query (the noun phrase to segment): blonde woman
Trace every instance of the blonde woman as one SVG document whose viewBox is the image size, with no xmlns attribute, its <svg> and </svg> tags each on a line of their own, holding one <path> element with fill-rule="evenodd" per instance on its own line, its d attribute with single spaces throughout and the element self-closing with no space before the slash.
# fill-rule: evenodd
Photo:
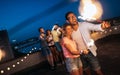
<svg viewBox="0 0 120 75">
<path fill-rule="evenodd" d="M 62 43 L 63 53 L 65 57 L 65 59 L 66 67 L 68 71 L 70 74 L 71 75 L 82 75 L 82 62 L 80 60 L 80 52 L 77 48 L 75 41 L 73 40 L 71 36 L 72 32 L 72 28 L 71 25 L 67 24 L 66 24 L 63 26 L 64 34 L 65 35 L 62 39 Z"/>
</svg>

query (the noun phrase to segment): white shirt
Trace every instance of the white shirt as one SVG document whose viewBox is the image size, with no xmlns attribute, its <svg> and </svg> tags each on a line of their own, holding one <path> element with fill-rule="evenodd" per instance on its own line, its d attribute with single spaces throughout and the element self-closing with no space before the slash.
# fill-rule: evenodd
<svg viewBox="0 0 120 75">
<path fill-rule="evenodd" d="M 84 48 L 88 49 L 92 52 L 95 57 L 97 54 L 96 52 L 97 48 L 94 43 L 95 42 L 91 39 L 90 32 L 93 31 L 103 31 L 102 27 L 101 29 L 101 24 L 94 24 L 86 22 L 79 22 L 79 26 L 77 31 L 73 31 L 72 36 L 73 38 L 76 42 L 79 50 L 84 49 Z M 82 39 L 81 37 L 82 35 Z M 82 40 L 83 40 L 83 41 L 82 42 Z"/>
<path fill-rule="evenodd" d="M 59 37 L 60 35 L 56 30 L 52 30 L 51 32 L 53 37 L 54 42 L 59 42 L 60 41 Z"/>
<path fill-rule="evenodd" d="M 82 36 L 80 32 L 79 28 L 75 31 L 73 31 L 72 36 L 73 40 L 76 41 L 78 49 L 78 50 L 82 51 L 80 50 L 86 50 L 87 48 Z"/>
</svg>

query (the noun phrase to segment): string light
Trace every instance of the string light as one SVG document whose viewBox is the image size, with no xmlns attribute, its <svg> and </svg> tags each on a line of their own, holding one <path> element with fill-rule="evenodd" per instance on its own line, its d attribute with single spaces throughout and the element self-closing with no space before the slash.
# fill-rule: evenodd
<svg viewBox="0 0 120 75">
<path fill-rule="evenodd" d="M 20 60 L 23 61 L 23 59 Z"/>
<path fill-rule="evenodd" d="M 32 51 L 28 52 L 31 53 L 32 53 Z"/>
<path fill-rule="evenodd" d="M 34 50 L 33 47 L 32 50 Z"/>
<path fill-rule="evenodd" d="M 117 27 L 113 28 L 116 30 L 117 30 Z"/>
<path fill-rule="evenodd" d="M 38 48 L 35 47 L 34 49 L 36 50 Z"/>
<path fill-rule="evenodd" d="M 4 73 L 4 70 L 1 70 L 1 74 Z"/>
<path fill-rule="evenodd" d="M 111 28 L 109 31 L 110 32 L 112 32 Z"/>
<path fill-rule="evenodd" d="M 26 59 L 28 57 L 25 56 L 24 58 Z"/>
<path fill-rule="evenodd" d="M 10 67 L 7 67 L 7 70 L 10 70 Z"/>
<path fill-rule="evenodd" d="M 12 66 L 13 67 L 15 67 L 14 63 Z"/>
<path fill-rule="evenodd" d="M 4 70 L 0 70 L 1 75 L 2 74 L 5 73 Z M 24 56 L 24 59 L 26 59 L 28 55 L 29 57 L 30 54 L 28 52 L 27 56 Z M 12 69 L 9 67 L 6 68 L 7 72 L 8 71 Z M 15 63 L 18 65 L 21 63 L 18 61 Z M 14 64 L 11 66 L 14 68 L 17 66 Z M 23 62 L 24 60 L 23 59 L 19 60 Z M 32 51 L 29 52 L 32 53 Z M 35 49 L 36 49 L 36 48 L 35 47 Z"/>
<path fill-rule="evenodd" d="M 17 62 L 17 64 L 20 64 L 20 62 Z"/>
<path fill-rule="evenodd" d="M 116 34 L 120 33 L 120 32 L 114 31 L 119 29 L 120 31 L 119 27 L 120 29 L 120 26 L 113 26 L 109 29 L 107 29 L 102 32 L 97 32 L 96 31 L 96 37 L 93 36 L 94 40 L 97 40 L 105 37 L 112 34 Z M 101 35 L 99 36 L 97 36 L 97 35 Z"/>
<path fill-rule="evenodd" d="M 29 54 L 26 55 L 29 56 Z"/>
</svg>

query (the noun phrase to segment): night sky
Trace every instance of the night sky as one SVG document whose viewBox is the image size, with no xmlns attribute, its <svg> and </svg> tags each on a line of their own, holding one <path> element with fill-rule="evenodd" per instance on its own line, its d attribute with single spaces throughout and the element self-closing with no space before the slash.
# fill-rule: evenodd
<svg viewBox="0 0 120 75">
<path fill-rule="evenodd" d="M 15 40 L 20 41 L 33 37 L 38 37 L 39 34 L 38 29 L 40 27 L 44 27 L 46 29 L 51 29 L 54 24 L 58 23 L 60 26 L 65 23 L 65 17 L 64 17 L 66 12 L 71 11 L 75 12 L 77 16 L 81 15 L 78 13 L 79 0 L 0 0 L 0 30 L 5 29 L 7 29 L 9 36 L 10 41 Z M 115 17 L 119 17 L 120 15 L 120 0 L 99 0 L 101 3 L 103 7 L 103 11 L 102 20 L 107 19 L 113 18 Z"/>
</svg>

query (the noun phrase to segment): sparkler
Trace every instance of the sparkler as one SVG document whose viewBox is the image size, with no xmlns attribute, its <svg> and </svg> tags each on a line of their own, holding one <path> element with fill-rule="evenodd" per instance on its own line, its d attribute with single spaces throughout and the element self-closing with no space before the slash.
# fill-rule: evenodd
<svg viewBox="0 0 120 75">
<path fill-rule="evenodd" d="M 84 20 L 91 21 L 97 20 L 101 18 L 103 12 L 102 7 L 99 1 L 97 0 L 81 0 L 79 8 L 79 13 L 82 15 L 77 18 L 80 18 Z"/>
</svg>

